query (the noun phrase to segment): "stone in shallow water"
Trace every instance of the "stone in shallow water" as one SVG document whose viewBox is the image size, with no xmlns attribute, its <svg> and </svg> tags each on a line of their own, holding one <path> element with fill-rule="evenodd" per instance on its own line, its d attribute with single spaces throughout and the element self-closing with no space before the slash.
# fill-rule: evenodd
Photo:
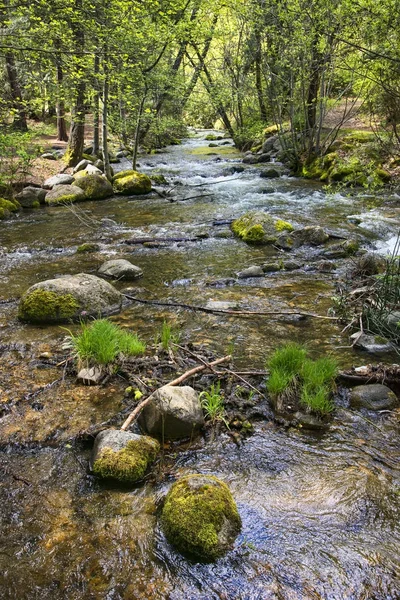
<svg viewBox="0 0 400 600">
<path fill-rule="evenodd" d="M 132 483 L 143 478 L 149 466 L 152 464 L 156 457 L 160 447 L 159 443 L 154 439 L 147 436 L 143 436 L 120 430 L 106 430 L 99 433 L 96 438 L 91 461 L 92 470 L 94 474 L 104 479 L 111 479 L 123 483 Z"/>
<path fill-rule="evenodd" d="M 365 334 L 361 334 L 361 337 L 359 332 L 353 334 L 349 339 L 356 340 L 354 346 L 371 353 L 385 353 L 393 351 L 393 346 L 386 340 L 377 336 Z"/>
<path fill-rule="evenodd" d="M 206 305 L 206 308 L 214 310 L 234 310 L 238 308 L 238 303 L 236 302 L 224 301 L 219 301 L 209 300 Z"/>
<path fill-rule="evenodd" d="M 184 386 L 178 387 L 166 385 L 157 390 L 152 396 L 151 401 L 143 409 L 139 419 L 139 423 L 144 430 L 151 435 L 155 435 L 162 436 L 166 439 L 178 439 L 190 437 L 204 425 L 204 418 L 199 398 L 199 394 L 190 386 Z"/>
<path fill-rule="evenodd" d="M 258 266 L 252 266 L 237 273 L 238 278 L 242 279 L 246 278 L 257 277 L 261 277 L 265 275 L 262 267 Z"/>
<path fill-rule="evenodd" d="M 115 259 L 104 262 L 99 269 L 98 273 L 103 276 L 108 277 L 115 279 L 131 280 L 139 278 L 143 275 L 143 271 L 138 266 L 134 265 L 127 260 L 123 259 Z"/>
<path fill-rule="evenodd" d="M 161 516 L 162 527 L 169 542 L 182 552 L 186 552 L 206 561 L 213 561 L 227 552 L 231 547 L 241 528 L 241 520 L 234 500 L 228 487 L 221 481 L 214 476 L 200 475 L 188 475 L 174 483 L 166 497 Z"/>
<path fill-rule="evenodd" d="M 399 401 L 394 393 L 387 386 L 380 384 L 371 384 L 367 385 L 355 386 L 350 392 L 350 403 L 353 408 L 366 408 L 370 410 L 389 410 L 399 406 Z"/>
</svg>

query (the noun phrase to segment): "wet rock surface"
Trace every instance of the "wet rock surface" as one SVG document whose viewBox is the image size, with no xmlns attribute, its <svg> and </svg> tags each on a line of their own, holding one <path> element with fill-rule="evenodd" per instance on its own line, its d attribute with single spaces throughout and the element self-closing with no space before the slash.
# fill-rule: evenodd
<svg viewBox="0 0 400 600">
<path fill-rule="evenodd" d="M 99 275 L 110 278 L 114 279 L 127 280 L 133 280 L 138 278 L 143 275 L 142 269 L 135 265 L 124 259 L 114 259 L 104 262 L 100 267 L 98 271 Z"/>
<path fill-rule="evenodd" d="M 350 392 L 350 403 L 353 408 L 365 408 L 371 410 L 389 410 L 400 406 L 400 402 L 394 393 L 387 386 L 380 384 L 371 384 L 369 385 L 355 386 Z"/>
</svg>

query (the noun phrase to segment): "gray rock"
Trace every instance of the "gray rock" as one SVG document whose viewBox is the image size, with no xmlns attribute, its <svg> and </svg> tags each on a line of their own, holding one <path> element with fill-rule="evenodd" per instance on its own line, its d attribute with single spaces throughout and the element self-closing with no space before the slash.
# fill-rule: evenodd
<svg viewBox="0 0 400 600">
<path fill-rule="evenodd" d="M 73 169 L 73 173 L 86 169 L 86 167 L 90 164 L 88 160 L 84 159 L 83 158 Z"/>
<path fill-rule="evenodd" d="M 80 370 L 77 376 L 77 381 L 86 385 L 98 385 L 103 377 L 103 370 L 99 367 L 94 367 L 90 368 L 84 368 Z"/>
<path fill-rule="evenodd" d="M 126 157 L 128 157 L 130 154 L 131 153 L 127 150 L 123 150 L 116 153 L 116 158 L 119 159 Z"/>
<path fill-rule="evenodd" d="M 252 155 L 245 155 L 242 161 L 245 164 L 257 164 L 259 161 L 259 156 L 254 155 L 250 154 Z"/>
<path fill-rule="evenodd" d="M 303 267 L 302 263 L 295 261 L 288 260 L 283 262 L 283 266 L 284 270 L 290 271 L 300 269 Z"/>
<path fill-rule="evenodd" d="M 143 271 L 138 267 L 134 265 L 127 260 L 123 259 L 114 259 L 105 262 L 101 266 L 98 271 L 99 274 L 103 276 L 108 277 L 115 279 L 131 280 L 139 278 L 143 275 Z"/>
<path fill-rule="evenodd" d="M 85 194 L 86 199 L 90 199 L 95 200 L 107 198 L 111 197 L 113 194 L 113 188 L 111 184 L 104 176 L 96 174 L 89 174 L 85 176 L 77 178 L 75 185 L 83 190 Z"/>
<path fill-rule="evenodd" d="M 54 186 L 59 185 L 65 185 L 72 184 L 74 180 L 74 179 L 71 175 L 65 174 L 59 174 L 51 177 L 45 180 L 43 187 L 47 189 L 52 189 Z"/>
<path fill-rule="evenodd" d="M 103 173 L 104 169 L 104 162 L 100 159 L 99 159 L 95 161 L 94 166 L 101 170 Z"/>
<path fill-rule="evenodd" d="M 294 244 L 292 235 L 288 233 L 282 232 L 277 238 L 275 242 L 275 245 L 279 248 L 289 251 L 293 248 Z"/>
<path fill-rule="evenodd" d="M 52 188 L 47 194 L 45 200 L 46 204 L 51 205 L 68 204 L 77 202 L 82 201 L 86 199 L 85 194 L 81 188 L 74 185 L 57 185 Z"/>
<path fill-rule="evenodd" d="M 177 387 L 165 385 L 152 395 L 151 400 L 143 409 L 139 421 L 142 428 L 149 434 L 162 436 L 166 439 L 178 439 L 190 437 L 204 425 L 204 419 L 198 393 L 192 388 L 188 386 Z"/>
<path fill-rule="evenodd" d="M 272 272 L 280 271 L 281 269 L 281 265 L 278 263 L 267 263 L 262 266 L 263 273 Z"/>
<path fill-rule="evenodd" d="M 349 338 L 356 341 L 354 345 L 356 347 L 366 351 L 370 353 L 377 353 L 377 354 L 390 352 L 393 351 L 393 346 L 387 341 L 379 336 L 370 335 L 362 333 L 360 337 L 359 332 L 354 334 Z"/>
<path fill-rule="evenodd" d="M 276 135 L 270 137 L 263 143 L 262 148 L 262 152 L 265 153 L 269 153 L 274 147 L 275 142 L 278 140 L 278 136 Z"/>
<path fill-rule="evenodd" d="M 350 403 L 353 408 L 366 408 L 370 410 L 390 410 L 400 405 L 396 396 L 387 386 L 379 384 L 370 384 L 368 385 L 355 386 L 350 392 Z"/>
<path fill-rule="evenodd" d="M 219 301 L 209 300 L 206 305 L 206 308 L 214 310 L 234 310 L 238 308 L 238 306 L 237 302 L 221 301 Z"/>
<path fill-rule="evenodd" d="M 252 266 L 237 273 L 238 278 L 242 279 L 254 277 L 260 277 L 264 276 L 264 272 L 262 267 L 260 266 Z"/>
<path fill-rule="evenodd" d="M 101 176 L 103 176 L 103 172 L 101 169 L 96 166 L 92 164 L 88 164 L 85 168 L 84 171 L 89 174 L 93 174 Z"/>
<path fill-rule="evenodd" d="M 290 234 L 294 242 L 294 246 L 297 247 L 306 244 L 318 246 L 323 244 L 329 239 L 329 235 L 319 226 L 308 226 L 301 229 L 296 230 Z"/>
<path fill-rule="evenodd" d="M 23 208 L 32 208 L 37 206 L 37 203 L 44 204 L 47 191 L 41 188 L 37 188 L 32 186 L 26 186 L 21 192 L 16 195 L 16 198 Z"/>
<path fill-rule="evenodd" d="M 232 165 L 224 170 L 224 175 L 231 175 L 237 173 L 241 173 L 245 171 L 246 170 L 244 166 L 242 165 Z"/>
<path fill-rule="evenodd" d="M 123 295 L 109 283 L 98 277 L 83 273 L 75 275 L 69 275 L 41 282 L 30 287 L 21 298 L 18 315 L 21 320 L 36 323 L 53 323 L 64 322 L 90 316 L 99 317 L 119 312 L 122 306 L 123 300 Z"/>
<path fill-rule="evenodd" d="M 92 470 L 94 474 L 102 478 L 115 480 L 124 483 L 133 483 L 143 478 L 148 468 L 154 461 L 159 451 L 160 446 L 157 440 L 151 438 L 120 430 L 104 430 L 97 435 L 92 453 L 90 464 Z"/>
<path fill-rule="evenodd" d="M 273 168 L 268 168 L 270 169 L 266 169 L 260 172 L 260 177 L 265 178 L 279 178 L 281 174 L 280 173 L 277 169 Z"/>
<path fill-rule="evenodd" d="M 43 154 L 42 153 L 41 158 L 49 160 L 57 160 L 57 158 L 54 153 L 47 152 Z"/>
<path fill-rule="evenodd" d="M 268 153 L 261 153 L 263 154 L 259 155 L 258 162 L 261 163 L 265 163 L 270 162 L 271 158 L 270 154 Z"/>
</svg>

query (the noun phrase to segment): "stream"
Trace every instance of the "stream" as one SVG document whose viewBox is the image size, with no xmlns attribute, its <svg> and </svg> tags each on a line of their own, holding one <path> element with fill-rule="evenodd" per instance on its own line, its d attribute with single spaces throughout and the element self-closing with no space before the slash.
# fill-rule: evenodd
<svg viewBox="0 0 400 600">
<path fill-rule="evenodd" d="M 28 211 L 0 225 L 0 348 L 2 357 L 0 447 L 3 476 L 0 488 L 2 511 L 0 565 L 0 597 L 5 599 L 210 600 L 398 600 L 400 596 L 400 477 L 399 412 L 384 414 L 351 410 L 343 394 L 329 430 L 323 433 L 281 428 L 271 420 L 255 422 L 255 433 L 237 445 L 226 433 L 168 449 L 162 458 L 158 475 L 131 489 L 103 485 L 88 473 L 90 446 L 72 442 L 75 435 L 89 426 L 107 420 L 123 407 L 124 380 L 118 378 L 103 389 L 78 386 L 55 366 L 44 361 L 58 351 L 67 332 L 55 326 L 44 327 L 22 324 L 17 319 L 18 298 L 30 285 L 49 278 L 82 272 L 95 273 L 105 259 L 126 258 L 143 269 L 145 276 L 130 286 L 132 295 L 145 299 L 205 306 L 209 301 L 228 301 L 245 311 L 310 312 L 326 317 L 336 285 L 352 259 L 338 260 L 332 272 L 321 270 L 321 248 L 302 247 L 289 255 L 273 247 L 249 246 L 232 236 L 227 222 L 251 209 L 264 210 L 296 226 L 319 225 L 335 236 L 359 240 L 363 248 L 385 254 L 393 248 L 400 220 L 400 206 L 397 195 L 325 193 L 318 184 L 286 176 L 267 180 L 258 174 L 270 165 L 252 165 L 237 173 L 242 157 L 230 144 L 209 148 L 205 135 L 218 132 L 202 131 L 161 153 L 141 157 L 139 171 L 165 175 L 169 185 L 156 187 L 161 191 L 172 190 L 165 199 L 156 193 L 143 197 L 119 197 L 77 205 Z M 133 303 L 111 320 L 138 333 L 150 346 L 165 319 L 181 332 L 181 340 L 204 344 L 220 355 L 233 351 L 236 367 L 264 369 L 266 357 L 280 344 L 294 340 L 306 344 L 313 358 L 330 351 L 343 367 L 380 361 L 396 362 L 396 356 L 371 356 L 348 347 L 348 338 L 336 321 L 279 315 L 241 318 Z M 244 524 L 232 551 L 212 565 L 197 563 L 180 556 L 166 541 L 158 524 L 159 503 L 175 478 L 190 473 L 214 474 L 229 484 Z M 283 259 L 301 261 L 302 269 L 267 273 L 263 278 L 237 279 L 239 270 Z M 190 238 L 196 241 L 127 245 L 126 240 L 145 238 Z M 76 247 L 87 242 L 99 244 L 98 253 L 77 254 Z M 125 158 L 115 170 L 131 168 Z"/>
</svg>

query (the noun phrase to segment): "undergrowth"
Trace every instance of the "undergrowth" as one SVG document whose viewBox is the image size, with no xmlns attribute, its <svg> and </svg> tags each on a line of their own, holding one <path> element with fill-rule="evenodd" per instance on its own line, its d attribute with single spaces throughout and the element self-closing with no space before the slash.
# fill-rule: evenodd
<svg viewBox="0 0 400 600">
<path fill-rule="evenodd" d="M 222 421 L 229 429 L 228 423 L 225 417 L 224 400 L 223 396 L 221 393 L 221 385 L 219 381 L 215 384 L 212 384 L 209 390 L 201 392 L 200 397 L 200 401 L 206 417 L 214 424 L 218 421 Z"/>
<path fill-rule="evenodd" d="M 321 416 L 326 415 L 333 411 L 334 405 L 331 396 L 338 369 L 336 361 L 330 357 L 323 357 L 315 361 L 309 359 L 305 348 L 295 343 L 290 343 L 276 350 L 267 363 L 270 374 L 267 384 L 268 393 L 274 398 L 284 397 L 292 402 L 296 401 L 307 408 L 311 412 Z"/>
</svg>

